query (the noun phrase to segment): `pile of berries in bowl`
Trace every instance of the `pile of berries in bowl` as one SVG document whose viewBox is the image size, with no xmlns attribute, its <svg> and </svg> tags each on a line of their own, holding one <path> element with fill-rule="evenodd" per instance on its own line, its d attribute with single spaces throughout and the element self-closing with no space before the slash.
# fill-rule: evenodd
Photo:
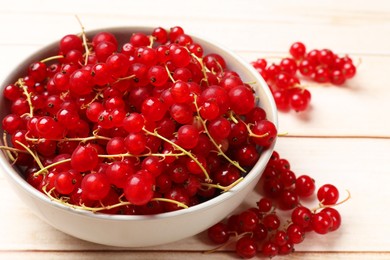
<svg viewBox="0 0 390 260">
<path fill-rule="evenodd" d="M 276 108 L 268 86 L 255 70 L 231 51 L 203 39 L 188 35 L 178 26 L 170 29 L 135 27 L 112 28 L 66 35 L 60 41 L 47 46 L 22 62 L 2 83 L 0 115 L 2 120 L 2 133 L 0 163 L 2 170 L 16 192 L 33 212 L 55 228 L 78 238 L 101 244 L 126 247 L 152 246 L 175 241 L 197 234 L 229 215 L 253 189 L 260 177 L 273 151 L 276 135 Z"/>
</svg>

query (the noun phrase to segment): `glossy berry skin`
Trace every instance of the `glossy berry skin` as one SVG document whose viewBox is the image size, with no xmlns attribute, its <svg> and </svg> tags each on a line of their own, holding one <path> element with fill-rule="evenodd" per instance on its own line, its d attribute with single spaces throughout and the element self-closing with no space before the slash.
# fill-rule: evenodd
<svg viewBox="0 0 390 260">
<path fill-rule="evenodd" d="M 296 59 L 298 60 L 303 58 L 306 52 L 306 46 L 301 42 L 294 42 L 290 47 L 289 51 L 292 56 Z"/>
<path fill-rule="evenodd" d="M 11 134 L 15 133 L 18 130 L 23 128 L 23 120 L 17 115 L 13 114 L 9 114 L 3 118 L 2 123 L 2 127 L 4 131 L 6 131 Z"/>
<path fill-rule="evenodd" d="M 231 129 L 231 125 L 229 121 L 225 118 L 223 117 L 219 117 L 214 120 L 211 121 L 207 123 L 208 130 L 210 134 L 213 138 L 217 140 L 221 140 L 226 138 L 229 136 Z"/>
<path fill-rule="evenodd" d="M 256 203 L 260 212 L 269 212 L 272 208 L 273 205 L 271 200 L 267 198 L 262 198 Z"/>
<path fill-rule="evenodd" d="M 323 209 L 322 210 L 321 212 L 325 213 L 331 217 L 332 219 L 332 225 L 330 229 L 330 231 L 334 231 L 340 228 L 342 220 L 340 213 L 336 209 L 328 207 Z"/>
<path fill-rule="evenodd" d="M 199 137 L 199 132 L 197 128 L 192 125 L 183 125 L 178 129 L 177 134 L 178 141 L 181 146 L 186 149 L 191 149 L 195 147 L 198 143 Z"/>
<path fill-rule="evenodd" d="M 82 180 L 81 185 L 83 199 L 84 198 L 88 200 L 96 200 L 96 201 L 104 199 L 108 194 L 110 190 L 110 184 L 108 179 L 104 174 L 98 173 L 90 173 L 85 176 Z"/>
<path fill-rule="evenodd" d="M 312 216 L 312 212 L 307 208 L 303 206 L 298 206 L 300 207 L 296 207 L 293 211 L 291 217 L 293 223 L 303 228 L 308 228 L 311 224 Z"/>
<path fill-rule="evenodd" d="M 304 229 L 300 226 L 296 224 L 290 224 L 287 229 L 287 234 L 288 236 L 290 241 L 294 244 L 297 244 L 302 243 L 305 237 L 305 233 Z"/>
<path fill-rule="evenodd" d="M 110 42 L 117 46 L 118 44 L 116 37 L 111 33 L 110 32 L 102 31 L 103 32 L 99 32 L 93 36 L 92 40 L 92 44 L 93 46 L 97 46 L 100 42 Z"/>
<path fill-rule="evenodd" d="M 315 232 L 319 234 L 325 234 L 331 231 L 332 229 L 333 224 L 333 220 L 331 216 L 329 216 L 326 212 L 322 212 L 322 211 L 318 213 L 315 213 L 312 218 L 312 227 Z"/>
<path fill-rule="evenodd" d="M 309 91 L 306 89 L 302 89 L 296 88 L 291 90 L 290 89 L 289 98 L 289 104 L 291 108 L 298 112 L 307 110 L 308 107 L 311 99 L 311 95 Z"/>
<path fill-rule="evenodd" d="M 270 241 L 269 242 L 265 242 L 262 247 L 262 254 L 267 257 L 271 258 L 277 255 L 278 253 L 278 246 L 274 243 Z"/>
<path fill-rule="evenodd" d="M 264 216 L 263 220 L 263 224 L 270 230 L 275 230 L 279 228 L 280 224 L 280 219 L 275 213 L 271 213 Z"/>
<path fill-rule="evenodd" d="M 145 99 L 145 100 L 142 105 L 141 111 L 145 119 L 152 121 L 157 121 L 162 119 L 167 111 L 167 109 L 165 105 L 162 101 L 157 98 L 153 97 L 152 97 Z"/>
<path fill-rule="evenodd" d="M 298 195 L 299 196 L 303 197 L 307 197 L 311 196 L 314 192 L 315 188 L 315 184 L 313 179 L 310 176 L 306 175 L 302 175 L 298 177 L 295 184 L 295 190 Z"/>
<path fill-rule="evenodd" d="M 238 220 L 239 224 L 239 230 L 242 232 L 247 232 L 254 231 L 258 225 L 259 219 L 258 215 L 252 211 L 248 210 L 246 210 L 239 214 Z"/>
<path fill-rule="evenodd" d="M 147 140 L 145 134 L 142 132 L 138 132 L 136 133 L 131 133 L 126 136 L 124 140 L 124 143 L 126 148 L 128 152 L 132 154 L 137 155 L 141 154 L 146 148 L 146 144 Z"/>
<path fill-rule="evenodd" d="M 77 50 L 81 51 L 83 50 L 82 41 L 80 37 L 76 35 L 70 34 L 65 36 L 60 40 L 60 52 L 64 54 L 67 54 L 69 51 L 73 50 Z"/>
<path fill-rule="evenodd" d="M 255 123 L 255 124 L 252 129 L 253 134 L 257 135 L 253 137 L 252 140 L 257 144 L 264 147 L 269 147 L 274 141 L 277 135 L 277 130 L 275 126 L 271 121 L 266 120 L 262 120 L 260 121 Z"/>
<path fill-rule="evenodd" d="M 89 144 L 85 145 L 80 145 L 76 148 L 72 154 L 71 158 L 71 162 L 72 168 L 80 172 L 84 172 L 92 170 L 98 165 L 98 160 L 99 162 L 98 155 L 97 151 L 92 145 Z"/>
<path fill-rule="evenodd" d="M 337 188 L 334 185 L 330 184 L 325 184 L 318 189 L 317 193 L 317 197 L 320 202 L 324 205 L 332 205 L 336 204 L 339 198 L 339 192 Z"/>
<path fill-rule="evenodd" d="M 258 249 L 257 244 L 254 239 L 248 236 L 244 236 L 237 241 L 236 246 L 236 252 L 241 258 L 248 259 L 254 257 L 256 254 Z"/>
<path fill-rule="evenodd" d="M 125 185 L 127 180 L 131 175 L 135 173 L 135 171 L 131 165 L 127 163 L 123 162 L 116 161 L 106 167 L 105 173 L 109 180 L 111 184 L 116 186 L 118 188 L 124 188 Z"/>
<path fill-rule="evenodd" d="M 281 194 L 279 198 L 279 207 L 283 210 L 289 210 L 294 209 L 297 205 L 298 207 L 299 200 L 298 196 L 294 191 L 284 190 Z"/>
<path fill-rule="evenodd" d="M 65 194 L 66 195 L 70 194 L 74 190 L 81 180 L 82 178 L 81 174 L 75 171 L 69 170 L 71 171 L 65 171 L 60 173 L 56 176 L 55 183 L 55 190 L 61 194 Z"/>
<path fill-rule="evenodd" d="M 135 205 L 144 205 L 152 199 L 154 192 L 153 190 L 154 180 L 150 173 L 143 171 L 141 171 L 131 175 L 127 180 L 124 186 L 124 193 L 127 200 L 131 203 Z"/>
<path fill-rule="evenodd" d="M 238 115 L 242 115 L 246 114 L 252 110 L 255 106 L 255 100 L 253 92 L 249 87 L 243 85 L 239 85 L 235 87 L 234 87 L 230 90 L 228 94 L 231 105 L 231 109 Z"/>
<path fill-rule="evenodd" d="M 209 239 L 213 242 L 217 244 L 222 244 L 228 241 L 230 236 L 229 234 L 229 230 L 227 225 L 221 222 L 219 222 L 208 229 L 207 232 Z"/>
</svg>

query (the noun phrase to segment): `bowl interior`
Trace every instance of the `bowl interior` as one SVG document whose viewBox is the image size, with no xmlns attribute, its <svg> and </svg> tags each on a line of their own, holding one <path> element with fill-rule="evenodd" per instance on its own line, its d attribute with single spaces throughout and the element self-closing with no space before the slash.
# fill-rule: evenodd
<svg viewBox="0 0 390 260">
<path fill-rule="evenodd" d="M 62 225 L 56 222 L 43 212 L 48 207 L 53 207 L 62 214 L 77 216 L 78 219 L 87 218 L 100 219 L 106 223 L 121 222 L 149 223 L 162 220 L 183 218 L 199 213 L 206 214 L 217 205 L 227 203 L 243 190 L 245 190 L 245 194 L 241 195 L 236 205 L 242 201 L 247 193 L 251 191 L 258 180 L 273 151 L 273 145 L 262 153 L 259 160 L 245 178 L 228 192 L 222 194 L 210 200 L 189 208 L 177 211 L 148 216 L 118 215 L 110 215 L 97 213 L 93 213 L 68 207 L 52 201 L 46 196 L 28 184 L 21 175 L 20 170 L 10 165 L 5 155 L 1 152 L 0 159 L 0 165 L 12 185 L 15 186 L 18 193 L 23 190 L 25 195 L 45 206 L 38 210 L 34 210 L 34 206 L 30 205 L 36 214 L 57 228 L 65 232 L 80 238 L 99 243 L 123 246 L 129 246 L 129 243 L 114 243 L 103 242 L 97 239 L 92 239 L 85 235 L 83 236 L 67 229 Z M 228 68 L 237 71 L 240 75 L 244 82 L 255 82 L 253 86 L 259 99 L 259 105 L 266 111 L 268 120 L 273 121 L 277 126 L 277 114 L 275 105 L 272 96 L 266 83 L 257 72 L 250 65 L 235 54 L 227 49 L 204 39 L 193 36 L 194 41 L 202 45 L 206 54 L 214 52 L 219 54 L 225 58 Z M 58 51 L 58 43 L 53 43 L 38 51 L 23 61 L 2 83 L 0 92 L 0 118 L 3 118 L 9 111 L 9 103 L 3 96 L 3 89 L 6 85 L 14 82 L 20 77 L 26 73 L 28 64 L 44 58 L 56 55 Z M 144 32 L 150 34 L 153 28 L 143 27 L 121 27 L 119 28 L 106 28 L 93 31 L 87 32 L 87 36 L 91 40 L 91 36 L 100 31 L 108 31 L 116 35 L 119 43 L 123 43 L 128 42 L 130 35 L 134 32 Z M 230 213 L 235 208 L 231 208 L 225 212 L 220 212 L 201 228 L 210 226 Z M 160 240 L 159 242 L 134 244 L 137 246 L 162 244 Z M 196 230 L 186 236 L 194 235 L 202 230 Z M 99 226 L 102 223 L 96 222 Z"/>
</svg>

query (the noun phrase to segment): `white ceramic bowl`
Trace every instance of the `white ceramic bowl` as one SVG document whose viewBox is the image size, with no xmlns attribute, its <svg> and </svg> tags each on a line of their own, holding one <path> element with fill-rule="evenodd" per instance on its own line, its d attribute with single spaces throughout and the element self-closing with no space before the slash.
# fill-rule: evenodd
<svg viewBox="0 0 390 260">
<path fill-rule="evenodd" d="M 36 215 L 57 229 L 78 238 L 100 244 L 123 247 L 139 247 L 159 245 L 175 241 L 192 236 L 205 230 L 228 215 L 240 205 L 249 192 L 253 190 L 261 175 L 273 151 L 273 146 L 261 154 L 260 158 L 254 167 L 243 180 L 230 190 L 213 199 L 190 208 L 172 212 L 148 216 L 132 216 L 100 214 L 74 209 L 52 201 L 46 196 L 28 184 L 23 178 L 16 168 L 10 165 L 6 156 L 0 152 L 0 166 L 3 173 L 15 192 Z M 277 124 L 277 112 L 272 96 L 266 83 L 250 65 L 232 52 L 221 46 L 197 37 L 192 38 L 204 47 L 205 53 L 214 52 L 224 56 L 229 68 L 239 73 L 243 80 L 247 82 L 257 82 L 253 85 L 260 100 L 260 105 L 266 112 L 269 120 Z M 11 83 L 25 73 L 26 65 L 46 57 L 56 55 L 57 42 L 45 47 L 22 62 L 2 83 L 2 88 Z M 96 31 L 91 31 L 86 35 L 93 35 L 97 32 L 103 30 L 113 32 L 117 37 L 119 42 L 127 42 L 132 32 L 144 32 L 151 33 L 152 28 L 138 27 L 124 27 L 122 28 L 106 28 Z M 4 117 L 9 110 L 5 104 L 1 88 L 0 105 L 0 118 Z"/>
</svg>

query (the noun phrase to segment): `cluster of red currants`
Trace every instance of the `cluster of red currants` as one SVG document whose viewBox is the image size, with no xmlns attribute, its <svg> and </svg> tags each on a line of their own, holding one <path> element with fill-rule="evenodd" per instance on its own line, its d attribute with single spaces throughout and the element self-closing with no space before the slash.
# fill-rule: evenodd
<svg viewBox="0 0 390 260">
<path fill-rule="evenodd" d="M 216 53 L 203 54 L 204 48 L 177 26 L 168 30 L 158 27 L 148 34 L 141 32 L 133 33 L 124 44 L 119 44 L 116 36 L 109 32 L 98 32 L 89 40 L 84 32 L 80 36 L 71 34 L 63 37 L 59 43 L 59 51 L 53 56 L 29 65 L 27 74 L 4 88 L 4 97 L 9 101 L 10 113 L 2 119 L 2 127 L 6 134 L 2 148 L 8 155 L 12 163 L 23 167 L 26 180 L 33 186 L 58 202 L 77 208 L 113 214 L 154 214 L 186 208 L 210 199 L 239 182 L 257 161 L 261 152 L 272 144 L 277 134 L 274 124 L 267 120 L 265 111 L 257 106 L 254 90 L 234 71 L 230 70 L 223 57 Z"/>
<path fill-rule="evenodd" d="M 256 206 L 230 216 L 226 222 L 220 222 L 208 229 L 208 236 L 212 242 L 224 246 L 234 240 L 236 253 L 243 258 L 251 258 L 260 252 L 265 256 L 270 257 L 292 253 L 294 249 L 294 245 L 303 242 L 306 233 L 312 231 L 322 234 L 337 230 L 341 224 L 341 217 L 339 212 L 333 207 L 343 202 L 339 202 L 339 190 L 332 184 L 322 185 L 315 194 L 319 202 L 319 207 L 312 210 L 302 204 L 301 198 L 309 198 L 313 196 L 316 189 L 314 180 L 307 175 L 296 176 L 291 169 L 288 160 L 279 157 L 278 153 L 274 152 L 259 183 L 261 192 L 264 196 L 258 201 Z M 291 213 L 290 218 L 286 217 L 278 213 Z"/>
<path fill-rule="evenodd" d="M 340 56 L 328 49 L 321 49 L 323 50 L 314 49 L 307 52 L 304 44 L 300 42 L 296 42 L 291 45 L 289 52 L 291 57 L 282 58 L 278 64 L 268 64 L 266 59 L 261 58 L 251 63 L 254 67 L 268 83 L 276 103 L 279 110 L 285 111 L 292 109 L 298 112 L 306 110 L 308 108 L 311 98 L 311 94 L 308 89 L 302 86 L 300 82 L 301 79 L 312 80 L 318 83 L 330 83 L 334 85 L 342 85 L 349 79 L 355 76 L 356 72 L 356 67 L 348 56 Z"/>
</svg>

